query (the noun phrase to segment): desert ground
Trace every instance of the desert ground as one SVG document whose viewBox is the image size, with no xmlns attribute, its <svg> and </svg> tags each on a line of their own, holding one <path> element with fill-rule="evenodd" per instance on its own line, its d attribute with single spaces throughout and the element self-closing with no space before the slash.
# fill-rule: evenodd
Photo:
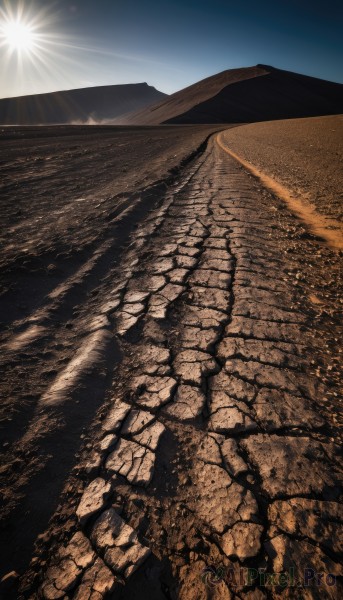
<svg viewBox="0 0 343 600">
<path fill-rule="evenodd" d="M 311 226 L 228 152 L 227 148 L 305 198 L 315 213 L 335 221 L 337 240 L 341 234 L 338 210 L 341 143 L 336 134 L 340 117 L 311 120 L 292 122 L 240 126 L 82 127 L 3 128 L 0 133 L 1 203 L 1 449 L 1 597 L 29 599 L 224 600 L 335 599 L 342 598 L 340 557 L 342 551 L 341 458 L 341 249 L 311 231 Z M 257 571 L 287 575 L 294 568 L 295 586 L 262 585 Z M 304 569 L 315 574 L 305 586 Z M 252 582 L 243 578 L 251 568 Z"/>
<path fill-rule="evenodd" d="M 342 170 L 339 166 L 343 160 L 343 115 L 334 115 L 333 116 L 292 119 L 251 124 L 240 127 L 237 131 L 232 130 L 225 133 L 225 140 L 228 146 L 240 156 L 250 162 L 262 171 L 289 188 L 294 195 L 298 195 L 314 204 L 317 212 L 342 221 L 343 217 L 343 179 Z"/>
</svg>

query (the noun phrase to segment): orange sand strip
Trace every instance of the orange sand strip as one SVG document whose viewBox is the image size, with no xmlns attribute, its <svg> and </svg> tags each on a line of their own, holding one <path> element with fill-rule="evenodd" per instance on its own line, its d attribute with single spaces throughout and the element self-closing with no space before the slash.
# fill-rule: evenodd
<svg viewBox="0 0 343 600">
<path fill-rule="evenodd" d="M 294 196 L 291 191 L 264 173 L 260 171 L 253 165 L 239 156 L 225 145 L 222 140 L 222 134 L 216 135 L 216 141 L 221 148 L 240 163 L 253 175 L 259 179 L 264 186 L 284 201 L 292 212 L 298 216 L 307 226 L 312 233 L 321 238 L 326 242 L 328 246 L 336 251 L 343 250 L 343 229 L 341 223 L 334 219 L 332 219 L 318 213 L 312 205 L 304 199 Z"/>
</svg>

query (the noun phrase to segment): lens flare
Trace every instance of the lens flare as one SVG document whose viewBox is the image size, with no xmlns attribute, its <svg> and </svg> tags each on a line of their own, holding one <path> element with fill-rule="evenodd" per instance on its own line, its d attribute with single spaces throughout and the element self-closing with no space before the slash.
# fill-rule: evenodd
<svg viewBox="0 0 343 600">
<path fill-rule="evenodd" d="M 5 39 L 6 43 L 9 45 L 11 49 L 20 51 L 24 50 L 29 51 L 34 47 L 35 43 L 35 34 L 32 28 L 28 25 L 22 22 L 18 21 L 14 21 L 6 23 L 2 26 L 2 34 Z"/>
</svg>

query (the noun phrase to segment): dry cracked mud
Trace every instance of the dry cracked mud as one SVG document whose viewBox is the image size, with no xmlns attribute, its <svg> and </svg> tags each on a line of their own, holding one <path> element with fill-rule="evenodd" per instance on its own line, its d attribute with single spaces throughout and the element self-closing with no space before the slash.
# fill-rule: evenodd
<svg viewBox="0 0 343 600">
<path fill-rule="evenodd" d="M 214 136 L 205 148 L 161 193 L 152 210 L 141 217 L 123 253 L 107 271 L 100 270 L 86 302 L 70 311 L 63 342 L 73 350 L 51 373 L 34 410 L 28 409 L 29 425 L 13 443 L 16 460 L 4 462 L 3 508 L 5 542 L 20 550 L 20 526 L 30 519 L 30 505 L 49 492 L 46 485 L 60 475 L 64 455 L 68 471 L 60 487 L 55 487 L 49 523 L 36 539 L 30 562 L 18 578 L 8 560 L 2 587 L 8 598 L 96 600 L 109 599 L 195 600 L 334 599 L 342 598 L 342 525 L 339 396 L 340 327 L 337 297 L 340 257 L 311 235 L 291 213 L 216 145 Z M 62 342 L 52 337 L 53 320 L 67 291 L 57 288 L 51 291 L 44 305 L 6 340 L 9 364 L 14 351 L 35 370 L 35 353 L 42 353 L 46 361 Z M 108 239 L 75 276 L 82 279 L 111 247 Z M 73 329 L 78 328 L 78 349 L 73 346 Z M 87 424 L 82 419 L 83 409 L 91 415 Z M 282 588 L 282 575 L 289 578 Z"/>
</svg>

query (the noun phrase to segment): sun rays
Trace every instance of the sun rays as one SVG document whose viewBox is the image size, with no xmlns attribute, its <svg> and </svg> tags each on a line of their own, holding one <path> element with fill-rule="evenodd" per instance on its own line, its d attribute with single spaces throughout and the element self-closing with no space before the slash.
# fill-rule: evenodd
<svg viewBox="0 0 343 600">
<path fill-rule="evenodd" d="M 1 31 L 6 42 L 11 49 L 19 52 L 24 51 L 30 52 L 34 46 L 35 40 L 35 35 L 31 27 L 19 21 L 12 21 L 7 23 L 3 26 Z"/>
<path fill-rule="evenodd" d="M 39 9 L 33 4 L 20 0 L 16 3 L 6 0 L 0 10 L 0 57 L 3 73 L 3 80 L 16 80 L 17 88 L 25 90 L 32 85 L 37 89 L 48 81 L 57 83 L 67 79 L 67 73 L 73 68 L 74 72 L 81 67 L 80 48 L 82 41 L 65 33 L 61 28 L 61 13 L 56 7 L 54 12 L 50 6 Z M 85 47 L 84 52 L 88 51 Z"/>
</svg>

